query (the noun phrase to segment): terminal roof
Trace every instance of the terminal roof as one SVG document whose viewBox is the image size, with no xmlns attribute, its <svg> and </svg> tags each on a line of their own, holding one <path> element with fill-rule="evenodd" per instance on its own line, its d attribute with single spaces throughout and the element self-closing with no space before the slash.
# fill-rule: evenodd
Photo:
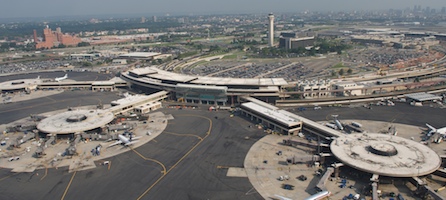
<svg viewBox="0 0 446 200">
<path fill-rule="evenodd" d="M 410 177 L 426 175 L 433 172 L 439 168 L 441 163 L 440 157 L 431 149 L 426 145 L 400 137 L 391 135 L 374 133 L 369 133 L 365 134 L 355 134 L 343 135 L 339 137 L 331 143 L 330 148 L 333 154 L 343 163 L 352 167 L 369 173 L 392 177 Z M 375 152 L 370 150 L 375 147 L 379 147 L 379 150 L 385 152 L 390 149 L 397 153 L 396 155 L 391 154 L 387 155 L 373 153 Z"/>
<path fill-rule="evenodd" d="M 406 97 L 420 102 L 432 100 L 439 100 L 443 99 L 439 96 L 438 96 L 424 92 L 420 92 L 422 93 L 414 93 L 405 95 Z"/>
<path fill-rule="evenodd" d="M 240 85 L 263 86 L 277 86 L 286 85 L 289 83 L 285 79 L 281 78 L 233 78 L 215 77 L 197 76 L 185 75 L 166 71 L 153 67 L 147 68 L 139 68 L 133 70 L 130 72 L 138 75 L 144 75 L 150 78 L 161 80 L 166 80 L 180 82 L 185 83 L 190 82 L 188 83 L 207 85 Z"/>
<path fill-rule="evenodd" d="M 42 80 L 40 79 L 19 79 L 21 80 L 16 80 L 8 81 L 0 83 L 0 91 L 3 90 L 13 90 L 24 89 L 28 87 L 33 87 L 38 85 L 42 83 Z"/>
<path fill-rule="evenodd" d="M 263 115 L 276 120 L 280 122 L 289 126 L 293 126 L 301 122 L 300 121 L 295 115 L 287 111 L 278 109 L 272 109 L 272 107 L 267 107 L 257 104 L 253 102 L 249 102 L 247 103 L 243 103 L 242 106 L 251 110 L 257 111 L 257 112 L 262 114 Z"/>
<path fill-rule="evenodd" d="M 44 119 L 38 123 L 37 128 L 41 131 L 46 133 L 55 134 L 63 134 L 76 133 L 95 129 L 96 128 L 101 127 L 111 122 L 114 118 L 114 114 L 105 110 L 74 110 L 72 111 L 68 111 L 54 115 Z M 78 117 L 81 116 L 85 116 L 85 120 L 83 120 L 76 122 L 70 122 L 66 119 L 73 117 Z"/>
</svg>

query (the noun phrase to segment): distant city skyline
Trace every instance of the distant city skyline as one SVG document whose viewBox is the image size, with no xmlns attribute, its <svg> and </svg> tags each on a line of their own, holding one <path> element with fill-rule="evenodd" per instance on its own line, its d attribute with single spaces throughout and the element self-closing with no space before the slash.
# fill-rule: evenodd
<svg viewBox="0 0 446 200">
<path fill-rule="evenodd" d="M 428 7 L 436 9 L 438 11 L 446 5 L 445 0 L 427 0 L 423 1 L 415 0 L 376 0 L 372 1 L 350 0 L 319 0 L 314 2 L 299 0 L 283 0 L 279 1 L 263 0 L 246 0 L 242 1 L 232 0 L 190 0 L 186 1 L 178 0 L 157 1 L 129 0 L 124 1 L 120 0 L 80 0 L 72 1 L 50 0 L 21 0 L 17 1 L 5 0 L 0 8 L 0 18 L 19 18 L 65 16 L 100 15 L 129 15 L 134 14 L 147 15 L 154 14 L 163 15 L 168 13 L 173 15 L 178 14 L 212 14 L 257 13 L 280 12 L 298 12 L 307 10 L 312 11 L 329 11 L 376 10 L 413 8 L 414 5 L 420 5 L 424 8 Z"/>
</svg>

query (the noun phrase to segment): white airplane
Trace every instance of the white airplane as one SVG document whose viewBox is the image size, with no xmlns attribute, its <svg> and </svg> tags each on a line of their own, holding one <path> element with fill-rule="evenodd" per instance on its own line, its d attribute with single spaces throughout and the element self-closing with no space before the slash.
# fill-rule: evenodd
<svg viewBox="0 0 446 200">
<path fill-rule="evenodd" d="M 118 137 L 119 140 L 114 143 L 109 145 L 108 147 L 114 146 L 120 144 L 124 144 L 122 145 L 128 146 L 137 142 L 138 142 L 137 140 L 142 137 L 132 137 L 132 136 L 131 134 L 129 138 L 128 138 L 121 134 L 119 134 Z"/>
<path fill-rule="evenodd" d="M 438 129 L 437 129 L 430 125 L 426 123 L 426 125 L 429 129 L 429 133 L 428 131 L 427 136 L 431 136 L 437 133 L 441 135 L 442 136 L 446 136 L 446 127 L 445 127 Z"/>
<path fill-rule="evenodd" d="M 55 81 L 59 82 L 68 78 L 68 75 L 66 74 L 62 77 L 57 77 L 56 76 Z"/>
<path fill-rule="evenodd" d="M 339 130 L 342 130 L 340 131 L 344 130 L 344 128 L 341 122 L 337 119 L 338 115 L 332 115 L 332 116 L 334 119 L 335 124 Z"/>
</svg>

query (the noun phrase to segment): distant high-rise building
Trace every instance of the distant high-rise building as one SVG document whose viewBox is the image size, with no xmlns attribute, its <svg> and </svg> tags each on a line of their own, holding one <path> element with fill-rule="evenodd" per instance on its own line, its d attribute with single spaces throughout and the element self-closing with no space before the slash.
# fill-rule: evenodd
<svg viewBox="0 0 446 200">
<path fill-rule="evenodd" d="M 34 43 L 37 43 L 38 41 L 37 37 L 37 33 L 36 30 L 33 30 L 33 35 Z"/>
<path fill-rule="evenodd" d="M 146 18 L 145 17 L 141 17 L 141 23 L 145 23 L 146 22 Z"/>
<path fill-rule="evenodd" d="M 153 22 L 157 22 L 157 16 L 152 16 L 152 18 Z"/>
<path fill-rule="evenodd" d="M 442 14 L 446 14 L 446 7 L 442 7 L 441 12 Z"/>
<path fill-rule="evenodd" d="M 268 43 L 269 47 L 272 47 L 274 44 L 274 16 L 271 12 L 268 16 Z"/>
</svg>

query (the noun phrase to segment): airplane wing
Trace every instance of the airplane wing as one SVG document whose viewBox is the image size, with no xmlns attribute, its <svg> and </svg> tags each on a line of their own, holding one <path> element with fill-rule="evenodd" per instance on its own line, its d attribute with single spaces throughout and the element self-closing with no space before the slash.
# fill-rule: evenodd
<svg viewBox="0 0 446 200">
<path fill-rule="evenodd" d="M 427 134 L 429 137 L 436 133 L 437 131 L 437 129 L 430 125 L 426 123 L 426 125 L 429 129 L 429 132 Z"/>
<path fill-rule="evenodd" d="M 120 141 L 116 141 L 116 142 L 109 145 L 108 147 L 114 146 L 117 145 L 122 144 L 122 141 L 118 140 Z"/>
<path fill-rule="evenodd" d="M 139 137 L 133 137 L 131 138 L 132 142 L 133 140 L 137 140 L 143 137 L 141 136 L 137 136 Z"/>
<path fill-rule="evenodd" d="M 128 146 L 138 142 L 140 141 L 132 141 L 127 143 L 126 142 L 125 146 Z"/>
<path fill-rule="evenodd" d="M 435 128 L 432 126 L 426 123 L 426 125 L 431 131 L 436 132 L 436 128 Z"/>
</svg>

